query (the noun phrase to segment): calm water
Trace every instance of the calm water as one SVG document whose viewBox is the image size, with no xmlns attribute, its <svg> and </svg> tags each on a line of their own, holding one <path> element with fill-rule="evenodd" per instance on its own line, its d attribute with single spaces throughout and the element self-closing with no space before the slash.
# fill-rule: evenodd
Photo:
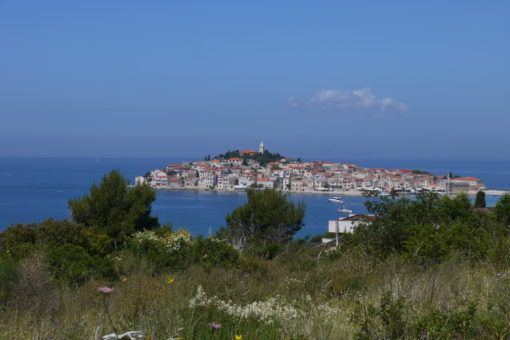
<svg viewBox="0 0 510 340">
<path fill-rule="evenodd" d="M 11 224 L 37 222 L 49 217 L 60 219 L 71 217 L 66 204 L 69 199 L 79 197 L 86 193 L 92 183 L 99 182 L 104 174 L 113 169 L 119 169 L 132 181 L 135 176 L 140 175 L 151 169 L 160 167 L 166 163 L 180 161 L 176 159 L 108 159 L 72 158 L 0 158 L 0 230 Z M 225 216 L 236 207 L 246 203 L 245 193 L 179 192 L 158 192 L 156 200 L 153 205 L 153 213 L 159 217 L 161 223 L 170 223 L 177 227 L 185 227 L 194 234 L 207 234 L 210 227 L 213 231 L 224 225 Z M 364 166 L 418 169 L 426 170 L 436 174 L 444 174 L 450 171 L 463 175 L 479 176 L 489 188 L 510 189 L 510 161 L 459 162 L 447 161 L 371 160 L 349 160 Z M 318 234 L 326 231 L 328 220 L 338 217 L 337 205 L 329 203 L 327 199 L 328 195 L 310 194 L 294 194 L 290 196 L 293 201 L 306 203 L 305 226 L 299 236 Z M 345 204 L 355 212 L 364 212 L 364 197 L 344 197 Z M 488 197 L 488 204 L 494 204 L 496 198 Z"/>
</svg>

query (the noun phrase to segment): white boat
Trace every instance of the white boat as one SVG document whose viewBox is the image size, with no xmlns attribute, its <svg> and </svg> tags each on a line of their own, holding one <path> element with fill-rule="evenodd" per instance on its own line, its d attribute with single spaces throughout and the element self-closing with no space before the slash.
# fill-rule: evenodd
<svg viewBox="0 0 510 340">
<path fill-rule="evenodd" d="M 340 209 L 338 209 L 338 212 L 342 213 L 351 214 L 353 211 L 350 209 L 348 209 L 344 207 Z"/>
<path fill-rule="evenodd" d="M 342 196 L 334 196 L 328 199 L 330 202 L 337 203 L 343 203 L 343 201 L 341 197 Z"/>
</svg>

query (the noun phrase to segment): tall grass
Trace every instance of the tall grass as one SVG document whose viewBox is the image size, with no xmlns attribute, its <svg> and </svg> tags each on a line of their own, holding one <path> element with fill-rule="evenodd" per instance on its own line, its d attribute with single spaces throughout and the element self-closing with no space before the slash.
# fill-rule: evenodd
<svg viewBox="0 0 510 340">
<path fill-rule="evenodd" d="M 150 339 L 182 338 L 187 339 L 232 339 L 240 335 L 245 339 L 305 338 L 310 339 L 389 338 L 510 338 L 510 272 L 508 267 L 496 268 L 487 263 L 469 263 L 458 258 L 439 264 L 427 266 L 410 265 L 397 257 L 375 263 L 359 254 L 347 254 L 335 260 L 317 257 L 318 253 L 303 252 L 282 255 L 279 259 L 269 261 L 243 256 L 240 265 L 232 269 L 192 267 L 183 272 L 155 274 L 147 265 L 134 259 L 126 259 L 125 265 L 131 268 L 126 276 L 115 282 L 90 281 L 80 286 L 63 285 L 52 278 L 43 258 L 37 255 L 24 261 L 18 274 L 19 278 L 3 306 L 0 316 L 0 339 L 94 339 L 113 331 L 106 314 L 101 295 L 96 287 L 110 285 L 116 290 L 106 297 L 110 315 L 116 329 L 121 333 L 130 330 L 140 330 Z M 199 290 L 203 290 L 202 303 L 191 303 Z M 213 322 L 222 327 L 211 327 Z"/>
</svg>

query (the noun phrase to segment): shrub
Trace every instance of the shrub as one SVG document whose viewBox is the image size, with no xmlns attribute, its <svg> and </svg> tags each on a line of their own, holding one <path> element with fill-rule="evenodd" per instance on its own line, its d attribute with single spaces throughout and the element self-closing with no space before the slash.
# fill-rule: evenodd
<svg viewBox="0 0 510 340">
<path fill-rule="evenodd" d="M 399 200 L 387 199 L 366 202 L 367 208 L 377 216 L 373 222 L 358 226 L 352 235 L 345 235 L 342 248 L 357 247 L 364 247 L 368 253 L 384 259 L 394 253 L 402 255 L 409 260 L 420 262 L 441 261 L 457 253 L 461 253 L 471 259 L 486 259 L 491 256 L 499 261 L 506 258 L 509 252 L 498 246 L 498 251 L 493 251 L 494 246 L 500 244 L 502 240 L 508 240 L 507 236 L 510 231 L 510 225 L 505 225 L 506 217 L 506 204 L 504 199 L 500 200 L 494 212 L 487 210 L 482 211 L 472 208 L 467 195 L 459 195 L 453 198 L 447 196 L 441 197 L 435 194 L 426 193 L 418 195 L 415 201 L 404 198 Z"/>
<path fill-rule="evenodd" d="M 33 224 L 19 224 L 17 225 L 11 226 L 5 230 L 0 234 L 0 254 L 4 255 L 7 254 L 11 257 L 18 260 L 34 254 L 37 249 L 36 243 L 37 239 L 37 225 Z"/>
<path fill-rule="evenodd" d="M 497 219 L 506 225 L 510 225 L 510 194 L 506 194 L 496 203 L 495 208 L 495 212 Z"/>
<path fill-rule="evenodd" d="M 191 236 L 188 232 L 182 230 L 175 232 L 168 231 L 159 236 L 156 231 L 146 230 L 134 234 L 130 241 L 130 247 L 134 253 L 147 259 L 150 263 L 154 265 L 156 271 L 160 271 L 166 269 L 176 270 L 185 268 L 190 264 L 191 246 L 192 241 Z"/>
<path fill-rule="evenodd" d="M 9 299 L 9 305 L 14 306 L 19 310 L 30 315 L 36 315 L 38 316 L 56 312 L 60 303 L 58 286 L 52 276 L 45 258 L 44 254 L 38 252 L 32 256 L 20 261 L 17 273 L 17 277 L 16 284 L 12 287 Z"/>
<path fill-rule="evenodd" d="M 60 246 L 66 244 L 73 244 L 84 248 L 88 248 L 89 244 L 84 232 L 85 228 L 84 226 L 66 221 L 59 221 L 48 219 L 37 226 L 37 242 L 50 247 Z"/>
<path fill-rule="evenodd" d="M 234 249 L 231 245 L 224 241 L 216 238 L 205 238 L 199 237 L 193 241 L 192 251 L 193 257 L 193 262 L 204 266 L 207 268 L 218 266 L 226 268 L 231 268 L 237 264 L 240 255 L 238 250 Z"/>
<path fill-rule="evenodd" d="M 12 288 L 16 282 L 18 277 L 18 265 L 12 258 L 6 257 L 0 257 L 0 303 L 4 303 L 9 296 L 10 292 Z"/>
<path fill-rule="evenodd" d="M 463 309 L 446 312 L 442 312 L 438 310 L 433 310 L 417 320 L 414 326 L 416 335 L 418 337 L 449 339 L 464 338 L 476 338 L 475 325 L 477 321 L 476 315 L 477 307 L 476 303 L 470 302 L 465 305 Z"/>
<path fill-rule="evenodd" d="M 57 246 L 49 249 L 48 254 L 48 261 L 50 268 L 56 276 L 71 284 L 82 283 L 94 276 L 94 261 L 86 251 L 85 249 L 79 246 L 70 244 L 66 244 L 61 246 Z"/>
<path fill-rule="evenodd" d="M 375 306 L 358 301 L 354 313 L 351 314 L 351 320 L 358 328 L 356 337 L 362 339 L 373 339 L 377 338 L 392 339 L 405 338 L 409 332 L 409 323 L 408 306 L 404 297 L 400 296 L 394 297 L 390 291 L 385 291 L 380 298 L 379 304 Z"/>
</svg>

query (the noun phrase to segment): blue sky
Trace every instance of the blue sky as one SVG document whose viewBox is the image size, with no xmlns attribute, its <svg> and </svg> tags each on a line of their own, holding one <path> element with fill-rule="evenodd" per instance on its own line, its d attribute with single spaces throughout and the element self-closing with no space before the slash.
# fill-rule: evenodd
<svg viewBox="0 0 510 340">
<path fill-rule="evenodd" d="M 506 1 L 103 1 L 21 1 L 1 0 L 0 8 L 0 156 L 199 156 L 232 148 L 256 147 L 261 140 L 272 150 L 303 157 L 408 157 L 476 159 L 483 158 L 510 158 L 510 4 Z"/>
</svg>

